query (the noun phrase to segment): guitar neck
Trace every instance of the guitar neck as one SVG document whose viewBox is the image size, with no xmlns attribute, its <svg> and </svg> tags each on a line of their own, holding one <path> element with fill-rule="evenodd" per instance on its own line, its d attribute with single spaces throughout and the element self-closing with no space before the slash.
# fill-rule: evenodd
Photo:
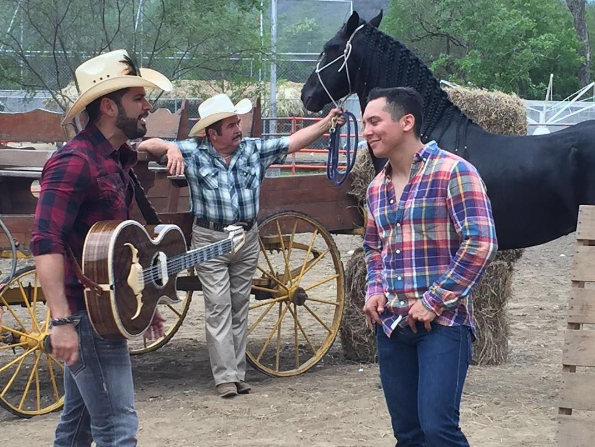
<svg viewBox="0 0 595 447">
<path fill-rule="evenodd" d="M 225 239 L 225 240 L 213 243 L 206 246 L 189 251 L 187 253 L 176 256 L 169 259 L 167 264 L 168 275 L 173 275 L 199 264 L 227 253 L 231 252 L 233 248 L 233 244 L 232 239 Z"/>
</svg>

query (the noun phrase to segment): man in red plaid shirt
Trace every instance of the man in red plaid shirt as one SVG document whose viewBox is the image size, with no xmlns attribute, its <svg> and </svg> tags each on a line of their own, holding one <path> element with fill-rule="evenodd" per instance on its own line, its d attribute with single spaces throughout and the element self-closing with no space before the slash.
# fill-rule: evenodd
<svg viewBox="0 0 595 447">
<path fill-rule="evenodd" d="M 497 250 L 496 234 L 489 200 L 482 180 L 474 167 L 462 158 L 442 150 L 433 141 L 424 146 L 420 139 L 422 120 L 422 99 L 418 93 L 409 88 L 372 89 L 363 117 L 365 137 L 376 157 L 388 159 L 388 163 L 367 188 L 368 217 L 364 243 L 368 274 L 367 294 L 364 309 L 369 327 L 376 326 L 381 381 L 399 447 L 456 447 L 469 445 L 459 426 L 459 410 L 463 386 L 471 356 L 471 342 L 475 337 L 471 291 Z"/>
<path fill-rule="evenodd" d="M 145 88 L 171 90 L 171 82 L 158 72 L 146 69 L 139 70 L 123 49 L 100 55 L 82 64 L 75 72 L 80 95 L 63 120 L 65 124 L 86 109 L 90 121 L 85 129 L 52 156 L 45 165 L 41 179 L 41 190 L 34 221 L 31 246 L 40 280 L 52 316 L 50 335 L 53 356 L 65 362 L 64 379 L 64 408 L 55 436 L 54 446 L 91 446 L 93 440 L 98 447 L 127 447 L 137 445 L 138 419 L 134 404 L 134 391 L 130 359 L 126 340 L 104 340 L 94 332 L 86 313 L 83 289 L 67 256 L 69 248 L 80 262 L 84 240 L 91 226 L 102 220 L 124 220 L 130 218 L 130 208 L 134 195 L 129 170 L 136 162 L 136 153 L 127 144 L 127 140 L 142 137 L 146 132 L 145 120 L 151 107 L 145 97 Z M 149 332 L 157 336 L 163 335 L 163 320 L 157 313 Z"/>
</svg>

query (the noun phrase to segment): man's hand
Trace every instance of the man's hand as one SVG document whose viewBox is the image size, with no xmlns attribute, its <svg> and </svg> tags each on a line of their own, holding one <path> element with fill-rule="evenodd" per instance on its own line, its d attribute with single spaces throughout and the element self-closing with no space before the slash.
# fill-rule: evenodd
<svg viewBox="0 0 595 447">
<path fill-rule="evenodd" d="M 144 338 L 148 340 L 156 340 L 164 336 L 165 332 L 164 323 L 167 320 L 162 316 L 158 310 L 154 314 L 151 324 L 144 334 Z"/>
<path fill-rule="evenodd" d="M 166 157 L 167 155 L 167 168 L 171 175 L 182 175 L 184 171 L 184 160 L 181 152 L 177 145 L 173 143 L 168 143 L 167 148 Z"/>
<path fill-rule="evenodd" d="M 79 338 L 75 326 L 72 324 L 64 324 L 66 325 L 53 326 L 50 332 L 50 339 L 52 347 L 52 356 L 65 362 L 68 366 L 72 366 L 78 359 L 79 351 Z"/>
<path fill-rule="evenodd" d="M 333 126 L 331 125 L 333 118 L 336 118 L 336 126 L 343 126 L 346 122 L 345 118 L 343 116 L 343 112 L 341 109 L 337 108 L 333 108 L 329 113 L 326 118 L 329 122 L 329 126 Z"/>
<path fill-rule="evenodd" d="M 366 302 L 363 308 L 363 311 L 365 314 L 367 326 L 373 331 L 374 329 L 374 323 L 381 325 L 380 313 L 381 315 L 387 302 L 387 298 L 383 295 L 374 295 Z"/>
<path fill-rule="evenodd" d="M 417 333 L 416 322 L 418 321 L 424 323 L 425 330 L 431 331 L 431 322 L 435 319 L 437 315 L 432 311 L 428 310 L 423 304 L 421 300 L 418 300 L 410 309 L 408 313 L 407 322 L 414 333 Z"/>
</svg>

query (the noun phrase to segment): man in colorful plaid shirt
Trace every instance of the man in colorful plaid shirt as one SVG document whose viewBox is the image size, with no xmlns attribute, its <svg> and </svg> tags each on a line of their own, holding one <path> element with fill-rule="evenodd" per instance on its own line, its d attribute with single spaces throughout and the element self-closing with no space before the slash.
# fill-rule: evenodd
<svg viewBox="0 0 595 447">
<path fill-rule="evenodd" d="M 471 356 L 471 342 L 475 337 L 471 290 L 497 252 L 496 234 L 489 200 L 482 180 L 474 167 L 462 158 L 442 150 L 432 141 L 424 146 L 420 139 L 422 120 L 422 99 L 418 93 L 409 88 L 372 89 L 363 118 L 365 129 L 363 134 L 376 157 L 389 159 L 386 165 L 369 186 L 367 192 L 368 217 L 364 243 L 368 274 L 366 301 L 364 311 L 370 328 L 376 327 L 381 381 L 399 447 L 444 447 L 469 445 L 459 426 L 459 410 L 463 386 Z"/>
<path fill-rule="evenodd" d="M 149 139 L 139 144 L 138 149 L 158 156 L 167 155 L 169 171 L 174 174 L 185 173 L 190 189 L 190 205 L 194 218 L 192 247 L 200 247 L 226 238 L 225 226 L 239 223 L 246 229 L 246 242 L 239 251 L 202 264 L 196 267 L 205 300 L 205 317 L 206 335 L 212 372 L 219 395 L 224 398 L 248 393 L 252 388 L 245 380 L 246 362 L 245 358 L 247 335 L 249 297 L 260 250 L 256 220 L 258 214 L 260 185 L 270 164 L 282 164 L 287 155 L 308 146 L 330 129 L 332 117 L 337 117 L 338 124 L 344 124 L 340 109 L 333 109 L 325 118 L 286 137 L 277 139 L 243 138 L 240 115 L 250 112 L 253 106 L 248 98 L 234 105 L 226 94 L 218 94 L 204 101 L 199 107 L 200 121 L 189 131 L 192 138 L 205 131 L 205 138 L 193 138 L 175 143 L 169 143 L 159 139 Z"/>
</svg>

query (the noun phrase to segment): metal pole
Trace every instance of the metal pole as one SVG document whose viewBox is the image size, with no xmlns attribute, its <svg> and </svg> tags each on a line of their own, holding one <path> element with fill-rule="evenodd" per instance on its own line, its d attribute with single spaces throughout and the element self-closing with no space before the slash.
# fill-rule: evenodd
<svg viewBox="0 0 595 447">
<path fill-rule="evenodd" d="M 276 61 L 277 53 L 276 55 L 277 33 L 277 0 L 271 0 L 271 48 L 272 58 L 270 70 L 270 118 L 276 118 L 276 89 L 277 91 L 276 83 L 277 79 L 276 74 Z M 269 131 L 271 133 L 276 133 L 276 121 L 271 119 L 270 125 L 271 127 Z"/>
<path fill-rule="evenodd" d="M 144 0 L 139 0 L 139 4 L 134 29 L 136 35 L 136 33 L 137 29 L 140 22 L 141 27 L 140 44 L 140 59 L 139 64 L 141 68 L 143 65 L 143 29 L 142 12 Z"/>
<path fill-rule="evenodd" d="M 17 3 L 17 5 L 14 12 L 7 31 L 6 30 L 6 35 L 8 35 L 12 30 L 14 22 L 20 8 L 20 3 Z M 0 52 L 1 52 L 4 46 L 3 44 L 1 45 L 0 46 Z"/>
<path fill-rule="evenodd" d="M 260 61 L 261 63 L 259 69 L 258 80 L 260 84 L 262 81 L 262 56 L 264 37 L 264 16 L 263 12 L 264 6 L 264 0 L 261 0 L 260 7 L 260 35 L 261 51 L 260 56 L 261 60 Z M 262 85 L 259 86 L 262 88 Z"/>
</svg>

